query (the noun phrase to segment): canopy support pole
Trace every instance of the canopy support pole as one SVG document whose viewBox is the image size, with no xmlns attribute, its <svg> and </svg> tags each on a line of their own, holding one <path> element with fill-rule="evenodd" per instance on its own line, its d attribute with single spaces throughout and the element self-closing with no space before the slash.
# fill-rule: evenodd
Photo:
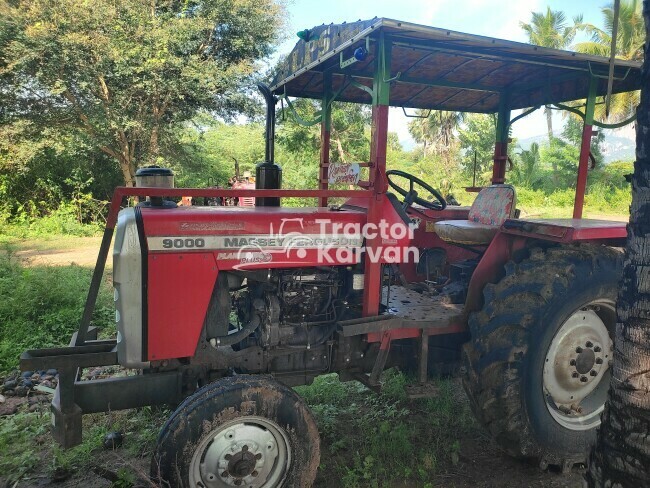
<svg viewBox="0 0 650 488">
<path fill-rule="evenodd" d="M 573 219 L 581 219 L 582 217 L 586 187 L 592 136 L 593 132 L 594 112 L 595 107 L 597 84 L 597 80 L 593 75 L 590 79 L 588 96 L 586 104 L 581 146 L 580 153 L 573 214 Z"/>
<path fill-rule="evenodd" d="M 493 169 L 492 184 L 503 184 L 505 181 L 505 176 L 508 157 L 507 152 L 510 116 L 511 112 L 508 105 L 508 98 L 507 93 L 501 93 L 499 103 L 499 108 L 497 116 L 496 131 L 496 137 L 493 161 Z"/>
<path fill-rule="evenodd" d="M 331 71 L 326 71 L 323 76 L 323 91 L 321 121 L 321 139 L 320 158 L 319 181 L 319 190 L 328 190 L 329 173 L 330 151 L 331 118 L 332 112 L 332 76 Z M 318 199 L 318 207 L 327 207 L 328 203 L 327 197 L 322 197 Z"/>
<path fill-rule="evenodd" d="M 382 217 L 382 210 L 387 189 L 386 172 L 386 159 L 391 72 L 391 43 L 384 38 L 382 32 L 376 45 L 377 51 L 373 82 L 371 142 L 369 172 L 370 191 L 374 194 L 368 204 L 367 223 L 378 226 Z M 377 235 L 373 238 L 366 240 L 366 250 L 364 258 L 364 267 L 363 316 L 372 316 L 378 314 L 382 281 L 382 266 L 380 262 L 370 259 L 370 254 L 381 245 L 381 236 Z"/>
</svg>

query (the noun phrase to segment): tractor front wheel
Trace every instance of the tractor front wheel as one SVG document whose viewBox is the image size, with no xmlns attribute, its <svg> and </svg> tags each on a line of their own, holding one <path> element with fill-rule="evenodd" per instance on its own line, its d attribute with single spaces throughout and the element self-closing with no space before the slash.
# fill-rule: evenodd
<svg viewBox="0 0 650 488">
<path fill-rule="evenodd" d="M 318 431 L 313 416 L 304 402 L 294 391 L 267 377 L 249 376 L 242 375 L 219 380 L 202 388 L 186 399 L 172 415 L 161 431 L 151 467 L 151 475 L 161 486 L 219 488 L 242 486 L 249 488 L 306 487 L 311 486 L 315 478 L 320 456 Z"/>
<path fill-rule="evenodd" d="M 469 322 L 472 340 L 464 346 L 464 385 L 475 415 L 502 447 L 516 457 L 538 458 L 542 467 L 552 463 L 567 469 L 575 463 L 584 462 L 589 448 L 593 441 L 607 395 L 616 319 L 615 304 L 618 283 L 622 268 L 622 252 L 602 246 L 562 246 L 545 249 L 532 249 L 528 259 L 507 263 L 505 276 L 499 283 L 487 285 L 484 291 L 484 305 L 482 310 L 471 315 Z"/>
</svg>

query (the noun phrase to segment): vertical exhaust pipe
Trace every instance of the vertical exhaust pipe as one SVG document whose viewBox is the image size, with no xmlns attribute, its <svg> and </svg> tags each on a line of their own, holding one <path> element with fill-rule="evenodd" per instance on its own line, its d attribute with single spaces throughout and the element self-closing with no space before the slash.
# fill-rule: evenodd
<svg viewBox="0 0 650 488">
<path fill-rule="evenodd" d="M 266 116 L 265 139 L 265 162 L 270 163 L 274 163 L 274 144 L 275 130 L 276 114 L 275 107 L 277 100 L 267 85 L 261 83 L 257 83 L 258 88 L 264 97 L 266 102 Z"/>
<path fill-rule="evenodd" d="M 267 107 L 266 114 L 265 139 L 265 161 L 256 165 L 256 179 L 255 184 L 256 189 L 281 189 L 281 184 L 282 170 L 280 166 L 274 163 L 274 157 L 275 127 L 276 115 L 275 106 L 278 100 L 272 93 L 269 87 L 259 82 L 258 87 L 265 99 Z M 256 197 L 256 206 L 280 206 L 280 197 Z"/>
</svg>

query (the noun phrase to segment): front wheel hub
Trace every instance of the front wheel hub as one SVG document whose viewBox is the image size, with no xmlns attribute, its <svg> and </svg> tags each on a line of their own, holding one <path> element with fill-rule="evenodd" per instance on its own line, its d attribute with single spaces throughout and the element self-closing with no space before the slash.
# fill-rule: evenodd
<svg viewBox="0 0 650 488">
<path fill-rule="evenodd" d="M 608 328 L 600 315 L 596 311 L 605 306 L 613 311 L 613 304 L 584 308 L 573 313 L 556 332 L 546 355 L 543 373 L 543 385 L 549 411 L 555 420 L 562 425 L 573 430 L 587 430 L 598 425 L 606 394 L 608 371 L 613 349 L 613 345 Z"/>
<path fill-rule="evenodd" d="M 195 488 L 222 488 L 236 486 L 251 488 L 279 487 L 283 480 L 291 462 L 291 455 L 288 438 L 282 429 L 276 424 L 268 419 L 250 416 L 238 419 L 224 424 L 213 431 L 200 444 L 193 455 L 190 467 L 190 487 Z"/>
</svg>

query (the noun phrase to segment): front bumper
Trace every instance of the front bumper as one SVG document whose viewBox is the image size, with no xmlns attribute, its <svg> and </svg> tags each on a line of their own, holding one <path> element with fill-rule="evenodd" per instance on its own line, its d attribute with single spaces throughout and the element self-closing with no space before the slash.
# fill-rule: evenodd
<svg viewBox="0 0 650 488">
<path fill-rule="evenodd" d="M 51 404 L 53 437 L 64 448 L 69 448 L 82 443 L 82 415 L 92 413 L 141 407 L 151 405 L 175 405 L 182 400 L 182 374 L 178 371 L 144 374 L 140 373 L 135 375 L 94 380 L 81 380 L 81 368 L 118 365 L 117 340 L 88 340 L 85 345 L 31 350 L 23 352 L 20 359 L 21 370 L 38 370 L 54 368 L 59 372 L 59 381 Z M 77 339 L 73 336 L 71 344 Z M 97 331 L 89 330 L 89 334 Z"/>
</svg>

